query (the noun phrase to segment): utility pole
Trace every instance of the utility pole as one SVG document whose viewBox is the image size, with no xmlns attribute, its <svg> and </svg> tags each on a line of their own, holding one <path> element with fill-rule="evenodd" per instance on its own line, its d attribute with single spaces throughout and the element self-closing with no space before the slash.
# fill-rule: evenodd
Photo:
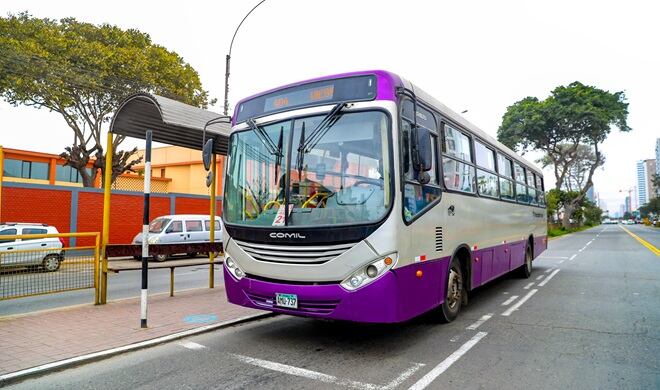
<svg viewBox="0 0 660 390">
<path fill-rule="evenodd" d="M 234 40 L 238 31 L 243 23 L 250 14 L 259 6 L 267 0 L 262 0 L 252 8 L 244 17 L 239 24 L 234 33 L 231 41 L 228 53 L 226 56 L 225 88 L 224 103 L 223 115 L 228 115 L 229 105 L 228 97 L 229 89 L 230 62 L 232 49 Z"/>
</svg>

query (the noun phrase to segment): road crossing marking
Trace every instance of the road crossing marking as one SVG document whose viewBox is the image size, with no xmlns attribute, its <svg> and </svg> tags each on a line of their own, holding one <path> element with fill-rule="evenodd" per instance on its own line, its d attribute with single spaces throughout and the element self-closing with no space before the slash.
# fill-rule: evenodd
<svg viewBox="0 0 660 390">
<path fill-rule="evenodd" d="M 408 389 L 410 390 L 423 390 L 435 380 L 439 376 L 449 368 L 488 334 L 485 332 L 479 332 L 457 350 L 436 366 L 428 373 Z"/>
<path fill-rule="evenodd" d="M 413 363 L 413 366 L 407 369 L 396 378 L 384 386 L 345 379 L 315 371 L 284 364 L 237 354 L 230 354 L 235 358 L 245 363 L 273 371 L 284 373 L 290 375 L 302 377 L 326 383 L 359 389 L 376 390 L 390 390 L 395 388 L 405 381 L 426 364 L 421 363 Z"/>
<path fill-rule="evenodd" d="M 535 282 L 531 282 L 529 283 L 524 287 L 522 288 L 524 289 L 528 289 L 535 284 L 533 283 Z"/>
<path fill-rule="evenodd" d="M 557 274 L 560 270 L 561 269 L 557 269 L 549 275 L 548 276 L 548 277 L 541 282 L 540 282 L 538 286 L 540 287 L 545 286 L 545 284 Z"/>
<path fill-rule="evenodd" d="M 538 292 L 538 289 L 533 289 L 516 303 L 504 312 L 503 311 L 502 316 L 509 316 L 515 311 L 523 304 L 529 299 L 537 292 Z"/>
<path fill-rule="evenodd" d="M 181 346 L 191 350 L 199 350 L 207 348 L 203 345 L 190 341 L 182 341 L 177 344 L 181 345 Z"/>
<path fill-rule="evenodd" d="M 493 316 L 494 313 L 489 313 L 487 314 L 482 316 L 482 317 L 466 328 L 466 330 L 475 330 Z"/>
<path fill-rule="evenodd" d="M 514 295 L 512 296 L 504 302 L 502 304 L 503 306 L 507 306 L 514 301 L 519 297 L 518 295 Z"/>
</svg>

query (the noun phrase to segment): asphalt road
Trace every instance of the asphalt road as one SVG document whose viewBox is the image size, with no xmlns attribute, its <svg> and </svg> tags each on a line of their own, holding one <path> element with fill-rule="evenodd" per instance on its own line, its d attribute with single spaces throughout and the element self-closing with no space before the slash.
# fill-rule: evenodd
<svg viewBox="0 0 660 390">
<path fill-rule="evenodd" d="M 130 389 L 172 388 L 261 389 L 302 389 L 351 388 L 382 389 L 406 388 L 515 389 L 660 389 L 660 258 L 616 225 L 598 227 L 550 242 L 550 249 L 535 261 L 533 275 L 528 279 L 502 278 L 472 294 L 469 305 L 452 324 L 439 325 L 430 314 L 407 323 L 389 326 L 329 322 L 284 316 L 279 316 L 197 336 L 51 374 L 14 385 L 15 389 L 82 389 L 105 388 Z M 629 230 L 656 246 L 660 246 L 660 233 L 641 226 L 626 226 Z"/>
<path fill-rule="evenodd" d="M 0 316 L 18 314 L 80 304 L 89 304 L 94 302 L 94 288 L 46 295 L 41 295 L 0 301 Z M 139 297 L 141 286 L 141 271 L 123 271 L 115 274 L 111 272 L 108 276 L 108 300 Z M 175 268 L 175 292 L 183 290 L 208 286 L 209 274 L 207 265 Z M 150 269 L 148 285 L 150 294 L 169 292 L 170 274 L 170 269 Z M 32 283 L 36 283 L 35 278 L 52 278 L 52 273 L 37 273 L 28 274 Z M 215 280 L 215 286 L 224 284 L 220 265 L 216 265 Z M 63 269 L 57 272 L 62 277 L 66 276 Z M 73 280 L 82 280 L 78 274 Z M 86 279 L 93 279 L 93 274 Z"/>
</svg>

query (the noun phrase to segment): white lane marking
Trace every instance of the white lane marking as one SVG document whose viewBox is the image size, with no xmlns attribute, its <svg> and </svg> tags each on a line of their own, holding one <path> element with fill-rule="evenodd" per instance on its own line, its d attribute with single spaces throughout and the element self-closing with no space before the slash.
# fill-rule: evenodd
<svg viewBox="0 0 660 390">
<path fill-rule="evenodd" d="M 578 254 L 575 254 L 569 258 L 569 261 L 573 260 L 577 255 Z"/>
<path fill-rule="evenodd" d="M 395 388 L 405 381 L 417 372 L 420 368 L 426 365 L 422 363 L 413 363 L 413 366 L 407 369 L 389 383 L 384 386 L 345 379 L 315 371 L 261 359 L 254 358 L 242 355 L 234 354 L 230 354 L 235 358 L 245 363 L 266 369 L 283 373 L 290 375 L 302 377 L 326 383 L 360 389 L 385 390 L 390 390 Z"/>
<path fill-rule="evenodd" d="M 396 378 L 385 386 L 381 388 L 384 390 L 388 390 L 393 389 L 397 387 L 404 382 L 409 378 L 422 367 L 426 365 L 422 363 L 413 363 L 413 366 L 406 370 L 402 373 Z"/>
<path fill-rule="evenodd" d="M 549 268 L 545 270 L 544 273 L 547 273 L 553 270 L 553 268 Z"/>
<path fill-rule="evenodd" d="M 585 247 L 582 248 L 577 251 L 579 252 L 583 252 L 581 251 L 585 250 Z"/>
<path fill-rule="evenodd" d="M 504 295 L 508 295 L 509 294 L 508 290 L 507 292 L 503 292 Z"/>
<path fill-rule="evenodd" d="M 558 262 L 558 264 L 562 264 L 565 260 L 562 260 Z"/>
<path fill-rule="evenodd" d="M 203 345 L 190 341 L 182 341 L 177 344 L 181 345 L 181 346 L 191 350 L 199 350 L 207 348 Z"/>
<path fill-rule="evenodd" d="M 524 287 L 522 288 L 524 289 L 528 289 L 535 284 L 533 283 L 535 282 L 531 282 L 529 283 Z"/>
<path fill-rule="evenodd" d="M 465 343 L 457 350 L 436 366 L 428 373 L 408 389 L 411 390 L 420 390 L 424 389 L 449 368 L 466 353 L 478 343 L 482 339 L 488 334 L 485 332 L 478 332 L 475 336 Z"/>
<path fill-rule="evenodd" d="M 545 275 L 541 275 L 537 277 L 536 280 L 539 280 L 545 277 Z"/>
<path fill-rule="evenodd" d="M 504 312 L 501 314 L 504 316 L 509 316 L 515 311 L 523 304 L 529 299 L 537 292 L 538 292 L 538 289 L 533 289 L 516 303 Z"/>
<path fill-rule="evenodd" d="M 519 297 L 518 295 L 513 295 L 515 296 L 512 296 L 504 302 L 502 304 L 503 306 L 507 306 Z"/>
<path fill-rule="evenodd" d="M 548 276 L 548 277 L 541 282 L 540 282 L 538 286 L 541 287 L 543 286 L 551 279 L 560 271 L 560 269 L 556 269 L 554 272 L 549 275 Z"/>
<path fill-rule="evenodd" d="M 494 313 L 489 313 L 485 315 L 484 315 L 479 319 L 472 324 L 467 327 L 466 330 L 475 330 L 493 316 Z"/>
<path fill-rule="evenodd" d="M 380 386 L 372 384 L 366 383 L 343 379 L 330 375 L 314 371 L 288 365 L 260 359 L 250 357 L 241 355 L 233 354 L 235 358 L 245 363 L 266 369 L 283 373 L 290 375 L 297 376 L 319 381 L 321 382 L 361 389 L 371 389 L 376 390 L 380 389 Z"/>
<path fill-rule="evenodd" d="M 633 295 L 640 295 L 640 293 L 636 292 L 634 292 Z"/>
<path fill-rule="evenodd" d="M 594 240 L 587 242 L 585 246 L 586 249 L 586 246 L 590 245 L 593 241 Z"/>
</svg>

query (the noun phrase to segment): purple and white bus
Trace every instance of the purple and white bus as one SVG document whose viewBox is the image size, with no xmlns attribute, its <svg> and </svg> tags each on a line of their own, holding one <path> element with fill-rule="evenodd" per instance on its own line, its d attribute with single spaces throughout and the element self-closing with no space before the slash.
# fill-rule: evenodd
<svg viewBox="0 0 660 390">
<path fill-rule="evenodd" d="M 365 322 L 391 323 L 405 321 L 433 309 L 445 323 L 454 319 L 467 299 L 467 292 L 511 271 L 529 278 L 533 261 L 547 246 L 546 214 L 542 173 L 538 168 L 403 78 L 389 72 L 377 70 L 327 76 L 277 88 L 239 101 L 234 114 L 225 174 L 223 215 L 225 256 L 224 273 L 228 301 L 243 306 L 299 316 Z"/>
</svg>

